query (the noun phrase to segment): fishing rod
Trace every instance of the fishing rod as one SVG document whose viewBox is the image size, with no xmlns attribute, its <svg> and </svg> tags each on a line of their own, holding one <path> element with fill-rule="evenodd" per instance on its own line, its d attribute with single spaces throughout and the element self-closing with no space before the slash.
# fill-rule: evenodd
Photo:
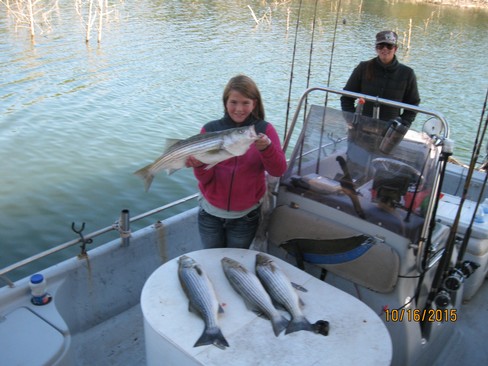
<svg viewBox="0 0 488 366">
<path fill-rule="evenodd" d="M 480 202 L 483 196 L 485 187 L 488 180 L 488 172 L 485 172 L 484 182 L 481 189 L 470 223 L 464 235 L 463 240 L 458 255 L 456 263 L 456 267 L 462 266 L 462 261 L 464 257 L 471 234 L 473 225 L 477 211 L 479 207 Z M 478 146 L 477 154 L 479 154 L 481 147 L 486 131 L 488 123 L 488 115 L 484 124 L 481 140 Z M 486 93 L 484 103 L 480 120 L 480 127 L 485 114 L 488 98 L 488 88 Z M 477 162 L 478 157 L 477 155 L 475 163 Z"/>
<path fill-rule="evenodd" d="M 296 23 L 295 34 L 294 44 L 292 58 L 292 62 L 290 74 L 289 89 L 288 95 L 287 106 L 286 117 L 285 122 L 284 139 L 286 139 L 288 127 L 289 114 L 290 110 L 290 105 L 292 85 L 293 80 L 294 76 L 294 70 L 296 50 L 298 34 L 298 30 L 302 5 L 302 0 L 300 0 L 297 19 Z"/>
<path fill-rule="evenodd" d="M 480 142 L 480 132 L 484 121 L 480 120 L 471 158 L 469 167 L 459 205 L 455 218 L 450 230 L 445 249 L 433 279 L 432 286 L 429 292 L 425 308 L 427 310 L 432 309 L 432 304 L 437 295 L 438 295 L 445 278 L 448 277 L 451 258 L 453 254 L 456 242 L 456 238 L 461 215 L 462 208 L 467 197 L 467 193 L 471 182 L 475 165 L 478 158 L 482 140 Z M 422 324 L 423 328 L 425 329 L 431 326 L 428 321 L 423 321 Z M 482 135 L 484 136 L 488 122 L 488 117 L 485 123 Z M 440 306 L 447 306 L 447 304 L 441 303 Z M 488 96 L 488 90 L 486 99 L 485 97 L 485 103 Z"/>
<path fill-rule="evenodd" d="M 313 50 L 315 30 L 317 6 L 318 0 L 315 0 L 314 13 L 312 23 L 312 32 L 310 45 L 309 58 L 308 68 L 307 75 L 306 89 L 310 88 L 309 87 L 310 81 L 311 69 Z M 304 106 L 304 113 L 303 117 L 305 125 L 305 122 L 307 117 L 307 113 L 308 95 L 305 99 Z M 323 145 L 322 144 L 323 128 L 321 130 L 320 136 L 319 147 Z M 320 158 L 320 147 L 318 151 L 318 155 Z M 316 169 L 318 174 L 318 161 L 317 163 L 317 167 Z M 302 145 L 302 150 L 303 148 L 303 143 Z"/>
<path fill-rule="evenodd" d="M 341 7 L 341 0 L 339 0 L 337 6 L 335 25 L 334 30 L 332 43 L 331 50 L 331 54 L 329 63 L 329 67 L 327 83 L 327 87 L 331 86 L 330 85 L 330 81 L 332 68 L 333 57 L 335 48 L 335 43 L 337 31 L 339 14 L 339 10 Z M 325 96 L 324 105 L 324 109 L 322 117 L 322 122 L 319 147 L 323 146 L 322 145 L 325 122 L 325 117 L 326 109 L 328 104 L 328 100 L 329 92 L 327 91 Z M 318 174 L 321 155 L 321 149 L 319 149 L 317 158 L 316 167 L 316 173 Z M 316 4 L 317 7 L 317 1 Z"/>
<path fill-rule="evenodd" d="M 313 51 L 314 39 L 316 23 L 316 17 L 318 0 L 316 0 L 315 3 L 314 10 L 314 14 L 312 24 L 312 31 L 310 47 L 309 56 L 309 62 L 308 67 L 307 78 L 306 89 L 310 88 L 309 87 L 310 82 L 311 68 Z M 306 109 L 307 98 L 305 101 L 305 111 Z"/>
<path fill-rule="evenodd" d="M 328 76 L 327 83 L 327 87 L 331 86 L 330 85 L 330 81 L 332 69 L 333 59 L 335 47 L 336 36 L 337 32 L 339 15 L 339 11 L 341 7 L 341 1 L 343 0 L 339 0 L 337 5 L 336 18 L 333 36 L 331 52 L 329 64 Z M 327 91 L 326 96 L 325 105 L 327 105 L 328 96 L 328 92 Z"/>
<path fill-rule="evenodd" d="M 418 301 L 425 275 L 428 269 L 427 266 L 427 262 L 429 258 L 429 252 L 431 249 L 432 238 L 435 226 L 436 226 L 436 215 L 442 192 L 441 191 L 449 158 L 452 154 L 452 142 L 449 140 L 444 140 L 444 144 L 439 161 L 441 165 L 440 170 L 439 179 L 436 185 L 439 189 L 437 190 L 433 208 L 430 214 L 429 230 L 425 239 L 424 249 L 422 254 L 421 271 L 418 282 L 416 291 L 414 297 L 416 301 Z M 418 185 L 415 193 L 413 196 L 408 215 L 409 216 L 412 210 L 418 188 Z"/>
<path fill-rule="evenodd" d="M 432 210 L 431 217 L 429 225 L 429 230 L 426 244 L 424 248 L 422 268 L 425 272 L 427 261 L 427 255 L 430 249 L 433 232 L 435 228 L 436 224 L 436 216 L 440 199 L 442 194 L 441 187 L 442 187 L 449 158 L 452 154 L 452 146 L 450 142 L 449 145 L 444 152 L 444 149 L 441 154 L 440 162 L 442 165 L 440 169 L 440 172 L 438 184 L 439 189 L 438 189 L 436 198 L 434 202 L 434 206 Z"/>
<path fill-rule="evenodd" d="M 314 14 L 312 22 L 312 31 L 310 47 L 309 55 L 309 59 L 307 75 L 306 89 L 310 88 L 309 87 L 310 81 L 311 69 L 313 50 L 314 40 L 315 30 L 316 18 L 317 6 L 318 0 L 315 0 Z M 307 105 L 308 101 L 308 95 L 306 96 L 304 107 L 304 122 L 306 118 Z"/>
<path fill-rule="evenodd" d="M 313 21 L 312 22 L 312 32 L 310 48 L 309 57 L 309 62 L 308 67 L 307 78 L 306 89 L 308 89 L 310 80 L 311 70 L 312 57 L 313 51 L 313 46 L 315 30 L 316 14 L 317 10 L 317 6 L 318 0 L 316 0 L 315 4 Z M 305 126 L 306 121 L 307 113 L 308 94 L 305 98 L 304 105 L 304 109 L 303 122 Z M 303 156 L 303 152 L 304 146 L 302 140 L 300 147 L 300 156 Z M 299 164 L 299 172 L 301 169 L 301 165 L 302 159 L 300 159 Z M 320 141 L 320 145 L 322 142 L 322 136 L 321 134 Z M 320 155 L 320 148 L 319 150 L 319 157 Z"/>
<path fill-rule="evenodd" d="M 472 229 L 479 207 L 481 201 L 483 197 L 485 187 L 488 181 L 488 172 L 485 172 L 485 176 L 483 184 L 475 206 L 474 211 L 467 229 L 464 235 L 458 254 L 455 267 L 454 267 L 452 275 L 456 277 L 456 284 L 454 289 L 456 290 L 459 288 L 460 282 L 464 279 L 459 279 L 455 272 L 457 272 L 464 278 L 468 278 L 473 274 L 475 270 L 479 268 L 479 264 L 472 261 L 463 261 L 467 246 L 471 236 Z"/>
</svg>

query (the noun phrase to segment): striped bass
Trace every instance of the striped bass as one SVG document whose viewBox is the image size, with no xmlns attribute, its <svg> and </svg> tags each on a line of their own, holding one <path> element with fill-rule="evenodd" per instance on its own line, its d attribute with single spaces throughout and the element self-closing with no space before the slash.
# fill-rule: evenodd
<svg viewBox="0 0 488 366">
<path fill-rule="evenodd" d="M 180 140 L 167 148 L 161 156 L 152 163 L 134 173 L 145 180 L 145 189 L 148 190 L 156 173 L 164 169 L 169 174 L 184 167 L 188 157 L 192 156 L 203 163 L 208 164 L 207 169 L 209 169 L 220 162 L 236 156 L 240 156 L 246 153 L 250 146 L 258 137 L 253 125 L 195 135 L 184 140 Z"/>
<path fill-rule="evenodd" d="M 287 334 L 302 330 L 317 332 L 316 327 L 309 322 L 301 311 L 302 302 L 292 284 L 286 275 L 274 262 L 271 258 L 259 252 L 256 256 L 256 272 L 258 277 L 274 302 L 284 307 L 291 315 L 291 319 L 285 332 Z"/>
<path fill-rule="evenodd" d="M 218 324 L 218 314 L 224 312 L 218 301 L 212 284 L 208 277 L 199 264 L 193 259 L 183 254 L 178 260 L 178 276 L 182 287 L 189 300 L 189 310 L 197 313 L 201 316 L 205 323 L 205 327 L 203 333 L 193 346 L 195 347 L 212 344 L 222 349 L 230 346 L 223 335 Z"/>
<path fill-rule="evenodd" d="M 228 257 L 224 257 L 221 261 L 224 272 L 234 290 L 241 295 L 249 309 L 260 315 L 264 315 L 271 320 L 274 333 L 277 337 L 287 326 L 288 320 L 282 316 L 274 306 L 270 297 L 254 273 L 250 272 L 240 263 Z"/>
</svg>

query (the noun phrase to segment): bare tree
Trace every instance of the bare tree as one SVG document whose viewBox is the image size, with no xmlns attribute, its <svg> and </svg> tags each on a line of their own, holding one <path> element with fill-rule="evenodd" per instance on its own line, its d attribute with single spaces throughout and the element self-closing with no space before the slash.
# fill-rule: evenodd
<svg viewBox="0 0 488 366">
<path fill-rule="evenodd" d="M 58 0 L 0 0 L 0 3 L 4 4 L 7 10 L 7 15 L 11 17 L 14 21 L 16 30 L 19 28 L 27 28 L 30 35 L 31 40 L 34 44 L 35 40 L 36 31 L 38 31 L 42 34 L 46 30 L 51 29 L 51 15 L 58 7 Z"/>
<path fill-rule="evenodd" d="M 89 43 L 91 36 L 91 32 L 94 25 L 97 24 L 97 42 L 100 43 L 101 42 L 104 19 L 108 21 L 109 14 L 113 11 L 109 10 L 108 0 L 76 0 L 75 5 L 76 10 L 82 22 L 82 24 L 85 30 L 85 39 L 86 43 Z"/>
</svg>

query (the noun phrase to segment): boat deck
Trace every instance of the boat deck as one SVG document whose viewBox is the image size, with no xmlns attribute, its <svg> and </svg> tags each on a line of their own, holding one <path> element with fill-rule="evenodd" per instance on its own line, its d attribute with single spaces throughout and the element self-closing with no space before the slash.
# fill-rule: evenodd
<svg viewBox="0 0 488 366">
<path fill-rule="evenodd" d="M 77 353 L 76 358 L 80 366 L 89 363 L 95 366 L 118 365 L 144 365 L 146 360 L 144 340 L 143 319 L 141 308 L 139 304 L 113 318 L 108 320 L 85 332 L 74 336 L 72 340 L 77 346 Z M 485 344 L 488 337 L 488 283 L 486 279 L 478 292 L 466 303 L 458 314 L 455 330 L 456 334 L 445 347 L 445 351 L 434 365 L 455 366 L 462 364 L 467 366 L 484 364 L 488 358 L 488 349 Z"/>
<path fill-rule="evenodd" d="M 456 322 L 455 332 L 458 333 L 456 337 L 452 337 L 449 342 L 445 347 L 445 352 L 439 357 L 434 365 L 447 365 L 445 366 L 463 365 L 467 366 L 474 365 L 481 365 L 486 364 L 488 357 L 488 349 L 486 346 L 486 339 L 488 339 L 488 281 L 485 279 L 483 284 L 475 295 L 468 301 L 464 303 Z"/>
<path fill-rule="evenodd" d="M 76 352 L 75 359 L 79 361 L 78 365 L 85 365 L 89 364 L 95 366 L 120 365 L 142 365 L 146 364 L 143 322 L 143 318 L 140 303 L 118 315 L 84 332 L 73 336 L 72 341 L 75 346 Z"/>
</svg>

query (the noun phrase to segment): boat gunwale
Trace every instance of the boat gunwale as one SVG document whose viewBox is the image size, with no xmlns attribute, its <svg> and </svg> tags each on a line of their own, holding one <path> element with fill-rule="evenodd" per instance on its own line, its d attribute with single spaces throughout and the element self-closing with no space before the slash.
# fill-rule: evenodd
<svg viewBox="0 0 488 366">
<path fill-rule="evenodd" d="M 0 279 L 7 283 L 8 286 L 12 288 L 15 287 L 15 282 L 11 281 L 6 275 L 8 273 L 44 258 L 52 254 L 62 251 L 82 242 L 83 240 L 87 241 L 94 238 L 112 231 L 119 231 L 121 240 L 127 239 L 127 232 L 121 230 L 119 226 L 119 219 L 115 223 L 110 226 L 97 230 L 81 237 L 58 245 L 45 251 L 39 253 L 0 269 Z M 154 209 L 133 217 L 129 219 L 129 224 L 154 215 L 192 200 L 198 197 L 198 193 L 193 194 Z"/>
</svg>

